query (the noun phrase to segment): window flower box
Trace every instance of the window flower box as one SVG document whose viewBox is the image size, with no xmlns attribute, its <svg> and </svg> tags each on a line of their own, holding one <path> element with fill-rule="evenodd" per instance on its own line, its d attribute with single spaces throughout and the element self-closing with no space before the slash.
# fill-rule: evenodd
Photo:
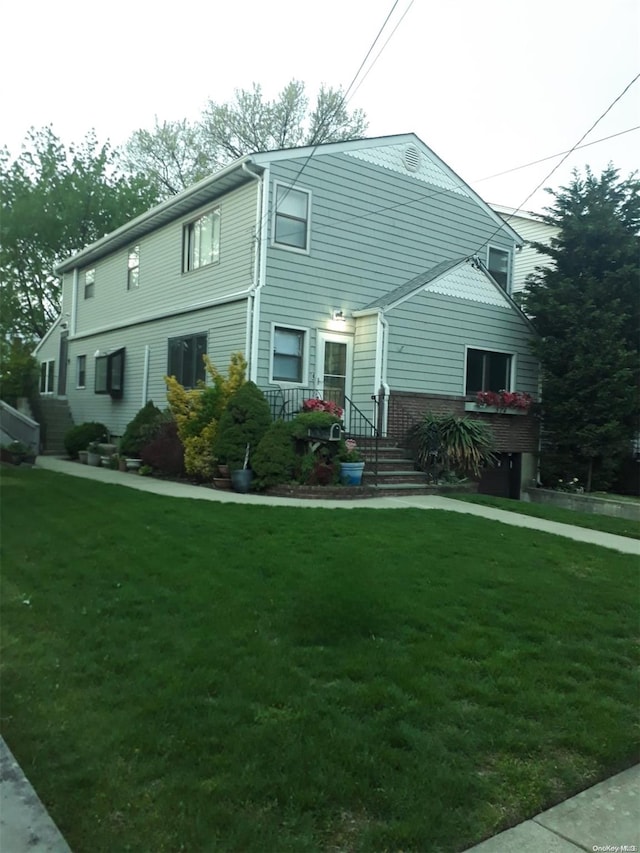
<svg viewBox="0 0 640 853">
<path fill-rule="evenodd" d="M 501 390 L 497 392 L 491 391 L 478 391 L 475 401 L 465 403 L 465 411 L 505 414 L 527 414 L 533 402 L 532 397 L 525 392 Z"/>
</svg>

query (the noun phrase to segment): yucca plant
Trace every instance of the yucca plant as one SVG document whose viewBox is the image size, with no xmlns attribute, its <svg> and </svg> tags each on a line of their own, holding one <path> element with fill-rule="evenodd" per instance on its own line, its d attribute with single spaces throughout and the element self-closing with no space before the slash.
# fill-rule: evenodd
<svg viewBox="0 0 640 853">
<path fill-rule="evenodd" d="M 460 417 L 453 415 L 437 415 L 428 411 L 412 431 L 411 436 L 419 464 L 426 469 L 439 465 L 443 470 L 479 478 L 483 467 L 495 465 L 496 460 L 492 434 L 488 426 L 481 422 L 466 416 Z"/>
</svg>

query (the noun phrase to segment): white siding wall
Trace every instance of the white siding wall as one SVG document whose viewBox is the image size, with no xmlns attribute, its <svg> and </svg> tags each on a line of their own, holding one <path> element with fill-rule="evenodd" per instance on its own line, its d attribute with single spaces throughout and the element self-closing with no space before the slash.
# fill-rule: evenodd
<svg viewBox="0 0 640 853">
<path fill-rule="evenodd" d="M 527 277 L 534 272 L 537 266 L 551 267 L 554 261 L 548 256 L 540 253 L 531 246 L 531 241 L 549 245 L 552 238 L 558 235 L 559 229 L 545 223 L 536 218 L 527 216 L 510 216 L 506 212 L 501 214 L 526 242 L 524 246 L 515 253 L 514 260 L 513 283 L 513 293 L 519 292 L 523 290 Z"/>
</svg>

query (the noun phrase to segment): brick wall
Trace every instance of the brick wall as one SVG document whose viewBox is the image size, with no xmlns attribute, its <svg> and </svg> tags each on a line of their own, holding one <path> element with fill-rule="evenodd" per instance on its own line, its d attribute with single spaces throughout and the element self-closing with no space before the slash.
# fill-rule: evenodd
<svg viewBox="0 0 640 853">
<path fill-rule="evenodd" d="M 469 415 L 488 424 L 493 432 L 497 451 L 507 453 L 536 453 L 538 448 L 538 420 L 529 415 L 512 415 L 474 412 L 465 414 L 464 404 L 468 399 L 464 397 L 451 397 L 403 392 L 393 392 L 388 402 L 388 436 L 401 443 L 405 441 L 409 430 L 427 411 L 437 414 L 453 414 L 459 416 Z"/>
</svg>

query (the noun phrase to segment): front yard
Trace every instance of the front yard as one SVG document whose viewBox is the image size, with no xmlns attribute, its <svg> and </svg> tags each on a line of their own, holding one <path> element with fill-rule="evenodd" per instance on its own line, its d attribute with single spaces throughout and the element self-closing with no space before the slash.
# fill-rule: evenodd
<svg viewBox="0 0 640 853">
<path fill-rule="evenodd" d="M 637 755 L 638 559 L 563 539 L 453 513 L 401 510 L 282 508 L 170 499 L 33 469 L 2 470 L 2 733 L 75 853 L 107 851 L 241 851 L 245 853 L 377 852 L 455 853 L 634 763 Z"/>
</svg>

